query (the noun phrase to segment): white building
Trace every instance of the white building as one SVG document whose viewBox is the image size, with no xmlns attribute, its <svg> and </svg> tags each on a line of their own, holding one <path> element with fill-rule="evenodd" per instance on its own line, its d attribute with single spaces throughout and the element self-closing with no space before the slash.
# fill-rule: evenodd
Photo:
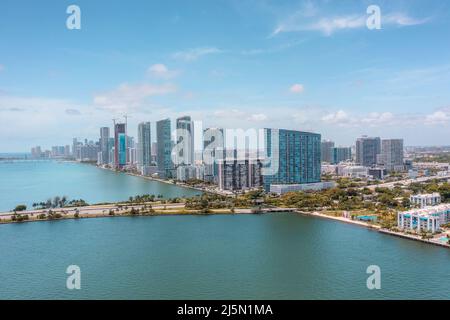
<svg viewBox="0 0 450 320">
<path fill-rule="evenodd" d="M 440 225 L 446 224 L 450 222 L 450 204 L 441 204 L 441 205 L 419 209 L 415 209 L 404 212 L 398 212 L 398 227 L 403 230 L 415 230 L 419 233 L 423 231 L 435 232 L 440 230 Z"/>
<path fill-rule="evenodd" d="M 340 164 L 338 165 L 337 166 L 337 175 L 340 176 L 348 177 L 353 178 L 363 178 L 368 177 L 368 167 L 358 165 L 348 164 Z"/>
<path fill-rule="evenodd" d="M 270 187 L 270 192 L 273 193 L 280 195 L 290 192 L 305 191 L 316 191 L 320 190 L 329 189 L 336 187 L 336 182 L 332 181 L 325 181 L 316 183 L 296 184 L 285 184 L 277 185 L 271 184 Z"/>
<path fill-rule="evenodd" d="M 337 173 L 337 165 L 329 164 L 322 164 L 321 167 L 321 173 L 324 174 L 336 175 Z"/>
<path fill-rule="evenodd" d="M 410 201 L 412 205 L 416 205 L 420 207 L 420 208 L 424 208 L 428 206 L 433 206 L 437 205 L 441 203 L 441 197 L 439 193 L 433 193 L 429 194 L 425 194 L 411 195 L 410 197 Z"/>
<path fill-rule="evenodd" d="M 385 167 L 388 172 L 397 171 L 403 171 L 404 169 L 403 161 L 404 157 L 403 143 L 403 139 L 384 139 L 381 143 L 381 153 L 378 158 L 377 162 Z"/>
</svg>

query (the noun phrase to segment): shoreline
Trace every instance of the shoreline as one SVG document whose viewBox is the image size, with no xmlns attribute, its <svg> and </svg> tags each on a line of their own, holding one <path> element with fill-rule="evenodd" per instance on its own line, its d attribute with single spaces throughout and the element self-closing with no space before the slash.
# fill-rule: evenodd
<svg viewBox="0 0 450 320">
<path fill-rule="evenodd" d="M 293 208 L 265 208 L 260 212 L 256 212 L 251 208 L 237 208 L 233 211 L 230 209 L 212 209 L 208 212 L 203 212 L 193 209 L 186 209 L 184 203 L 167 205 L 153 203 L 151 209 L 154 212 L 131 213 L 131 210 L 141 210 L 146 207 L 149 203 L 137 205 L 117 204 L 109 204 L 105 205 L 81 207 L 81 209 L 75 208 L 63 208 L 58 210 L 54 210 L 54 213 L 58 213 L 62 215 L 57 218 L 51 218 L 39 219 L 38 214 L 48 213 L 48 210 L 25 211 L 17 214 L 22 215 L 32 215 L 32 219 L 17 221 L 11 220 L 12 212 L 0 213 L 0 225 L 7 224 L 46 221 L 56 221 L 72 219 L 74 220 L 90 218 L 138 217 L 178 216 L 201 216 L 224 215 L 229 215 L 252 214 L 257 215 L 271 213 L 290 212 L 312 217 L 326 219 L 361 227 L 388 235 L 402 238 L 408 240 L 412 240 L 445 248 L 450 249 L 450 245 L 442 242 L 436 239 L 423 239 L 419 236 L 401 233 L 385 229 L 378 225 L 346 218 L 327 215 L 319 212 L 306 212 Z M 121 212 L 115 212 L 113 215 L 105 211 L 112 209 L 118 210 L 123 206 L 127 207 Z M 79 215 L 77 218 L 75 214 L 79 209 Z M 3 220 L 4 217 L 10 217 L 6 220 Z M 90 213 L 85 211 L 95 211 Z"/>
<path fill-rule="evenodd" d="M 369 229 L 380 230 L 381 226 L 376 225 L 368 223 L 368 222 L 361 221 L 349 219 L 348 218 L 332 216 L 321 213 L 316 211 L 312 212 L 296 211 L 299 213 L 306 216 L 309 216 L 321 218 L 333 220 L 345 223 L 359 226 L 368 228 Z"/>
<path fill-rule="evenodd" d="M 376 231 L 383 234 L 402 238 L 404 239 L 417 241 L 450 249 L 450 244 L 441 242 L 439 240 L 435 240 L 434 238 L 430 240 L 426 239 L 422 239 L 421 237 L 417 235 L 405 234 L 401 232 L 397 232 L 382 228 L 381 226 L 372 224 L 366 222 L 349 219 L 348 218 L 332 216 L 317 212 L 310 212 L 296 211 L 302 215 L 332 220 L 366 228 L 370 230 Z"/>
<path fill-rule="evenodd" d="M 120 173 L 139 178 L 142 178 L 151 181 L 159 182 L 174 186 L 177 186 L 181 188 L 189 189 L 204 192 L 215 193 L 210 190 L 205 190 L 201 188 L 187 185 L 186 184 L 178 183 L 174 183 L 169 180 L 161 179 L 134 173 L 125 171 L 117 171 L 111 168 L 107 168 L 96 165 L 92 165 L 98 168 L 104 170 L 110 171 L 116 173 Z M 78 164 L 79 162 L 74 161 Z"/>
</svg>

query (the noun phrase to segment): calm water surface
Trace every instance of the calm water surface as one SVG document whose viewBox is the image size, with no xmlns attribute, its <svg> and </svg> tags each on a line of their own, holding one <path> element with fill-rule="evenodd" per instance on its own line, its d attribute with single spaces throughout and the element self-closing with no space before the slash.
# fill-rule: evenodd
<svg viewBox="0 0 450 320">
<path fill-rule="evenodd" d="M 76 299 L 92 298 L 100 299 L 345 299 L 450 299 L 450 250 L 385 235 L 362 228 L 337 222 L 291 214 L 271 214 L 267 215 L 132 217 L 103 218 L 0 225 L 0 299 L 22 298 L 41 299 L 61 298 Z M 366 288 L 366 267 L 377 264 L 381 269 L 382 289 L 371 291 Z M 81 268 L 81 290 L 66 290 L 66 267 L 74 264 Z"/>
<path fill-rule="evenodd" d="M 337 222 L 288 214 L 266 215 L 190 216 L 152 217 L 125 217 L 0 225 L 0 299 L 52 299 L 56 298 L 81 299 L 87 298 L 102 299 L 348 299 L 422 299 L 450 299 L 450 250 L 384 235 L 358 227 Z M 19 161 L 15 162 L 0 162 L 0 210 L 8 210 L 20 203 L 30 204 L 58 195 L 65 195 L 72 199 L 82 198 L 91 203 L 122 200 L 132 195 L 148 193 L 162 194 L 166 197 L 189 196 L 198 192 L 75 163 Z M 82 276 L 82 289 L 78 291 L 66 290 L 66 268 L 70 265 L 80 265 Z M 366 287 L 366 270 L 369 265 L 379 265 L 382 273 L 382 290 L 369 291 Z"/>
<path fill-rule="evenodd" d="M 70 199 L 83 199 L 89 203 L 109 202 L 125 200 L 132 196 L 144 194 L 163 194 L 166 198 L 184 196 L 192 196 L 200 193 L 197 191 L 163 183 L 101 169 L 91 165 L 67 162 L 47 161 L 0 161 L 0 211 L 12 210 L 17 204 L 26 204 L 30 210 L 33 202 L 40 202 L 56 196 L 66 196 Z"/>
</svg>

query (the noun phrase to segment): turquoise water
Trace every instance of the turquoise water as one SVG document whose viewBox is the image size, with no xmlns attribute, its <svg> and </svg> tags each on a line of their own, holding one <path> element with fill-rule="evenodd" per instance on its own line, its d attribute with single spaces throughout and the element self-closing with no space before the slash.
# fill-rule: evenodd
<svg viewBox="0 0 450 320">
<path fill-rule="evenodd" d="M 162 194 L 167 197 L 192 196 L 200 192 L 194 190 L 136 177 L 97 168 L 91 165 L 67 162 L 45 161 L 0 161 L 0 211 L 12 210 L 17 204 L 26 204 L 30 210 L 33 202 L 40 202 L 52 197 L 65 195 L 70 199 L 83 199 L 89 203 L 108 202 L 126 200 L 131 196 L 143 194 Z"/>
<path fill-rule="evenodd" d="M 332 221 L 291 214 L 259 215 L 134 217 L 87 219 L 0 225 L 0 299 L 52 299 L 56 298 L 81 299 L 89 298 L 100 299 L 286 299 L 450 299 L 450 250 L 381 234 L 367 229 Z M 73 163 L 19 161 L 15 162 L 0 162 L 0 210 L 7 210 L 20 203 L 30 204 L 58 195 L 84 199 L 91 203 L 126 199 L 131 195 L 147 193 L 162 194 L 168 197 L 194 195 L 196 191 L 99 169 L 92 166 Z M 76 264 L 81 267 L 82 289 L 74 292 L 66 289 L 66 267 Z M 381 290 L 370 291 L 366 287 L 366 270 L 369 265 L 378 265 L 382 269 Z"/>
<path fill-rule="evenodd" d="M 266 215 L 124 217 L 0 225 L 0 299 L 24 298 L 37 299 L 65 298 L 70 299 L 262 299 L 450 299 L 450 250 L 417 242 L 389 236 L 348 224 L 291 214 L 268 214 Z M 66 290 L 66 267 L 77 264 L 81 270 L 81 290 Z M 368 290 L 366 286 L 368 265 L 378 265 L 381 269 L 381 290 Z"/>
</svg>

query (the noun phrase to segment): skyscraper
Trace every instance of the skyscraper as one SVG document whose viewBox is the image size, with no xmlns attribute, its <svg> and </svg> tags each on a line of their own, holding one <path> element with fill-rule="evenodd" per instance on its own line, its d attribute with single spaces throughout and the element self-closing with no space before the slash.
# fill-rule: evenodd
<svg viewBox="0 0 450 320">
<path fill-rule="evenodd" d="M 263 177 L 265 190 L 270 192 L 270 184 L 276 184 L 280 185 L 287 184 L 303 184 L 321 182 L 321 135 L 319 134 L 299 131 L 279 129 L 264 129 L 266 156 L 271 162 L 270 168 L 271 172 L 266 172 Z"/>
<path fill-rule="evenodd" d="M 336 147 L 332 148 L 332 159 L 331 163 L 333 164 L 337 164 L 344 161 L 351 160 L 352 158 L 351 152 L 351 148 L 349 147 Z"/>
<path fill-rule="evenodd" d="M 183 147 L 178 150 L 177 155 L 177 165 L 194 165 L 194 134 L 193 123 L 190 116 L 184 116 L 176 119 L 176 123 L 177 135 L 176 133 L 177 141 L 177 145 Z"/>
<path fill-rule="evenodd" d="M 262 162 L 258 159 L 253 159 L 245 158 L 241 159 L 231 158 L 221 159 L 217 160 L 218 164 L 218 175 L 217 179 L 220 190 L 243 190 L 262 187 L 263 179 L 261 174 Z"/>
<path fill-rule="evenodd" d="M 332 163 L 332 158 L 333 154 L 332 154 L 335 144 L 333 141 L 327 140 L 325 140 L 321 142 L 321 161 L 323 162 Z"/>
<path fill-rule="evenodd" d="M 108 164 L 109 162 L 109 145 L 110 131 L 109 127 L 104 127 L 100 128 L 100 143 L 101 163 L 99 164 Z"/>
<path fill-rule="evenodd" d="M 217 160 L 225 158 L 225 142 L 224 129 L 220 128 L 206 128 L 203 133 L 203 162 L 205 166 L 205 172 L 204 176 L 206 181 L 213 182 L 218 175 L 218 165 Z"/>
<path fill-rule="evenodd" d="M 395 171 L 400 171 L 404 170 L 403 161 L 403 139 L 383 139 L 381 146 L 381 154 L 379 158 L 379 164 L 382 164 L 388 172 Z"/>
<path fill-rule="evenodd" d="M 150 122 L 143 122 L 138 125 L 138 164 L 140 167 L 149 166 L 151 165 L 151 150 L 152 146 L 151 139 L 151 126 Z"/>
<path fill-rule="evenodd" d="M 381 141 L 379 137 L 370 137 L 364 136 L 357 139 L 356 144 L 356 163 L 365 166 L 369 167 L 377 164 L 377 158 L 381 151 Z"/>
<path fill-rule="evenodd" d="M 171 132 L 171 128 L 170 119 L 165 119 L 157 122 L 156 126 L 157 132 L 157 158 L 158 172 L 159 176 L 167 178 L 171 177 L 171 171 L 173 168 L 171 156 L 172 148 Z"/>
<path fill-rule="evenodd" d="M 124 123 L 116 123 L 114 127 L 114 134 L 115 132 L 114 141 L 114 164 L 116 169 L 119 169 L 125 166 L 127 161 L 127 153 L 126 124 Z"/>
</svg>

